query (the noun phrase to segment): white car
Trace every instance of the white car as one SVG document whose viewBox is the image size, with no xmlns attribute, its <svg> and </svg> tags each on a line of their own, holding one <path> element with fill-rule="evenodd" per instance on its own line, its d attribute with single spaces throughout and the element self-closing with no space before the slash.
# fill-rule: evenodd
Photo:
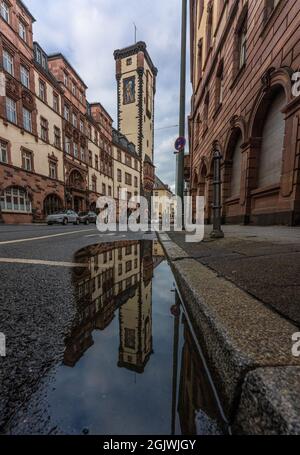
<svg viewBox="0 0 300 455">
<path fill-rule="evenodd" d="M 80 220 L 78 215 L 75 211 L 71 210 L 67 210 L 63 211 L 60 211 L 48 216 L 46 220 L 48 225 L 59 224 L 68 225 L 66 224 L 73 223 L 74 225 L 78 225 L 80 224 Z"/>
</svg>

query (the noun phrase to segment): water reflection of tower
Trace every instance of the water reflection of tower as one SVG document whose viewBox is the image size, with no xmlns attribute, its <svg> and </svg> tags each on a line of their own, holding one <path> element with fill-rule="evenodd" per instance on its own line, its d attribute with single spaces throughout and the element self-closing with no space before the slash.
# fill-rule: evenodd
<svg viewBox="0 0 300 455">
<path fill-rule="evenodd" d="M 119 367 L 127 368 L 138 373 L 143 373 L 146 365 L 153 351 L 152 348 L 152 287 L 153 267 L 152 242 L 143 241 L 140 245 L 139 267 L 140 271 L 140 277 L 136 291 L 133 297 L 128 300 L 120 309 L 119 316 L 120 330 Z"/>
</svg>

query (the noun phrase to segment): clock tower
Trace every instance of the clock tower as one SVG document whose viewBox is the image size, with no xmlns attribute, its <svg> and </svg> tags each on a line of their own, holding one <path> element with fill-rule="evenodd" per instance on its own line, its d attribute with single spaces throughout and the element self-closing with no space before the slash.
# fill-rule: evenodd
<svg viewBox="0 0 300 455">
<path fill-rule="evenodd" d="M 135 144 L 137 152 L 141 159 L 141 189 L 140 194 L 148 198 L 152 195 L 154 180 L 154 103 L 156 88 L 156 77 L 158 72 L 151 59 L 144 42 L 139 42 L 126 48 L 114 51 L 114 56 L 116 63 L 116 72 L 118 99 L 118 131 L 127 137 L 129 141 Z"/>
</svg>

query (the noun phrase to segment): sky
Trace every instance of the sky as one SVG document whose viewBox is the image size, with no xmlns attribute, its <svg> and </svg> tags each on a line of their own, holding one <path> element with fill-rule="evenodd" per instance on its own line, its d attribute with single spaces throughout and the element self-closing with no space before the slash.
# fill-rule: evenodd
<svg viewBox="0 0 300 455">
<path fill-rule="evenodd" d="M 181 20 L 181 0 L 32 0 L 24 0 L 37 22 L 34 25 L 34 40 L 39 42 L 47 53 L 62 52 L 72 64 L 88 86 L 87 98 L 89 102 L 100 101 L 115 121 L 113 126 L 117 127 L 116 120 L 117 97 L 116 88 L 114 50 L 126 47 L 134 43 L 134 22 L 137 27 L 137 40 L 145 41 L 152 59 L 158 70 L 155 116 L 155 162 L 157 175 L 174 190 L 176 159 L 174 153 L 174 143 L 178 133 L 179 103 L 180 38 Z M 188 74 L 187 79 L 188 94 L 187 99 L 187 115 L 190 103 L 189 94 L 190 87 Z"/>
</svg>

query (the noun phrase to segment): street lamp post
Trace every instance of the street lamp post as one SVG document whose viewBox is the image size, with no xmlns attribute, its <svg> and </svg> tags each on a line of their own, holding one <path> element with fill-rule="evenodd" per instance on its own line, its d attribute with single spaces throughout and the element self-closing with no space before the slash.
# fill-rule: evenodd
<svg viewBox="0 0 300 455">
<path fill-rule="evenodd" d="M 220 152 L 218 148 L 214 145 L 214 152 L 213 156 L 214 168 L 213 194 L 213 230 L 210 235 L 211 238 L 224 238 L 224 233 L 221 227 L 221 207 L 222 209 L 221 200 L 221 163 L 222 157 Z"/>
<path fill-rule="evenodd" d="M 180 93 L 180 104 L 179 127 L 179 136 L 184 139 L 185 135 L 185 114 L 186 92 L 186 50 L 187 28 L 187 0 L 182 0 L 182 16 L 181 39 L 181 50 Z M 184 220 L 184 157 L 185 153 L 184 148 L 178 152 L 177 157 L 177 183 L 176 187 L 177 189 L 176 193 L 181 199 L 183 208 L 182 212 Z"/>
</svg>

